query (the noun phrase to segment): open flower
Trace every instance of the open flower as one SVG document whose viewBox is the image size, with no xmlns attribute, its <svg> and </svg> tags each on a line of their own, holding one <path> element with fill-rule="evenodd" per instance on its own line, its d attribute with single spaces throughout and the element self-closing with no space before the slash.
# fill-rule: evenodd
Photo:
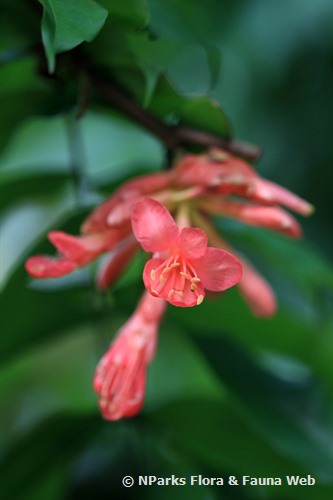
<svg viewBox="0 0 333 500">
<path fill-rule="evenodd" d="M 270 316 L 276 311 L 276 300 L 274 292 L 269 284 L 249 262 L 222 239 L 210 221 L 210 215 L 216 215 L 237 220 L 248 225 L 270 229 L 298 239 L 302 234 L 302 228 L 295 218 L 279 205 L 283 206 L 305 216 L 310 215 L 313 211 L 313 206 L 309 203 L 281 186 L 260 177 L 256 171 L 244 160 L 237 158 L 222 150 L 213 149 L 202 155 L 187 155 L 183 157 L 173 170 L 174 185 L 188 189 L 197 187 L 197 195 L 192 201 L 192 219 L 194 224 L 202 228 L 208 236 L 210 244 L 228 251 L 238 257 L 243 267 L 243 275 L 239 285 L 239 290 L 254 314 L 258 316 Z"/>
<path fill-rule="evenodd" d="M 135 236 L 145 251 L 154 253 L 153 258 L 146 263 L 143 274 L 143 279 L 146 287 L 152 295 L 163 298 L 175 306 L 189 307 L 201 304 L 205 296 L 205 289 L 212 291 L 224 291 L 239 282 L 242 274 L 241 264 L 233 255 L 221 249 L 208 247 L 208 242 L 206 234 L 202 229 L 186 227 L 180 230 L 168 210 L 159 202 L 150 198 L 146 198 L 136 203 L 132 212 L 132 225 Z"/>
<path fill-rule="evenodd" d="M 98 393 L 100 410 L 105 419 L 114 421 L 124 417 L 131 417 L 138 413 L 143 405 L 145 393 L 147 365 L 152 359 L 155 353 L 158 327 L 166 307 L 165 301 L 153 297 L 146 291 L 136 310 L 122 328 L 108 350 L 104 355 L 97 366 L 94 378 L 94 390 Z"/>
<path fill-rule="evenodd" d="M 83 223 L 80 236 L 72 236 L 60 231 L 54 231 L 47 235 L 60 254 L 55 257 L 40 255 L 34 256 L 26 261 L 26 270 L 35 278 L 59 277 L 87 264 L 104 254 L 106 254 L 97 274 L 97 284 L 100 289 L 106 290 L 123 271 L 141 244 L 145 250 L 154 253 L 153 258 L 147 263 L 143 276 L 145 284 L 153 295 L 163 297 L 174 305 L 186 307 L 202 303 L 205 294 L 204 289 L 218 291 L 226 289 L 239 281 L 238 260 L 243 264 L 244 272 L 238 288 L 255 315 L 271 316 L 276 308 L 275 295 L 269 284 L 249 262 L 223 241 L 215 229 L 210 217 L 216 215 L 237 220 L 249 225 L 270 229 L 297 239 L 303 234 L 300 224 L 284 207 L 295 211 L 302 215 L 310 215 L 313 210 L 312 205 L 286 189 L 268 180 L 261 178 L 252 166 L 245 161 L 217 148 L 200 155 L 185 155 L 171 170 L 142 176 L 125 183 L 109 198 L 95 209 Z M 139 214 L 140 200 L 148 197 L 160 203 L 161 210 L 144 210 Z M 188 222 L 178 229 L 169 212 L 178 219 L 179 212 L 186 206 L 189 212 Z M 207 247 L 207 234 L 210 246 L 216 248 Z M 135 238 L 133 234 L 131 224 L 131 215 Z"/>
<path fill-rule="evenodd" d="M 46 278 L 56 278 L 71 273 L 77 269 L 87 265 L 102 255 L 106 254 L 97 274 L 97 284 L 100 289 L 106 290 L 123 271 L 139 247 L 132 233 L 130 218 L 131 209 L 134 203 L 144 195 L 149 194 L 156 196 L 171 184 L 171 176 L 167 171 L 143 176 L 129 181 L 123 185 L 109 198 L 92 212 L 84 222 L 81 229 L 81 235 L 74 236 L 61 231 L 53 231 L 48 234 L 48 238 L 58 251 L 58 255 L 54 257 L 43 255 L 35 255 L 26 260 L 25 266 L 28 273 L 35 278 L 39 279 Z"/>
</svg>

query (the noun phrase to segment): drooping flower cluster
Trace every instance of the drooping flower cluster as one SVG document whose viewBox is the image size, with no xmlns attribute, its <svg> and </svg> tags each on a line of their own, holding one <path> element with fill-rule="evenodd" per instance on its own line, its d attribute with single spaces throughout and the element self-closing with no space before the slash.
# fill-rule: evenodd
<svg viewBox="0 0 333 500">
<path fill-rule="evenodd" d="M 146 263 L 143 274 L 143 280 L 148 291 L 153 295 L 164 299 L 176 306 L 187 307 L 201 304 L 205 295 L 205 289 L 213 291 L 223 291 L 237 283 L 240 279 L 242 272 L 240 263 L 234 256 L 221 249 L 208 247 L 208 239 L 203 229 L 186 227 L 180 230 L 167 209 L 157 201 L 150 198 L 146 198 L 135 204 L 132 214 L 132 225 L 135 236 L 145 251 L 153 253 L 153 258 Z"/>
<path fill-rule="evenodd" d="M 133 314 L 121 329 L 111 345 L 100 361 L 96 369 L 94 380 L 94 388 L 99 396 L 100 411 L 107 420 L 117 420 L 124 417 L 131 417 L 138 413 L 143 405 L 145 392 L 147 366 L 155 354 L 157 333 L 158 327 L 166 307 L 165 301 L 161 299 L 155 299 L 146 291 Z"/>
<path fill-rule="evenodd" d="M 275 295 L 269 284 L 244 257 L 240 257 L 222 238 L 209 219 L 212 214 L 239 220 L 250 225 L 268 228 L 296 238 L 301 236 L 302 231 L 298 223 L 281 205 L 306 216 L 312 212 L 312 206 L 289 191 L 259 176 L 249 164 L 220 150 L 213 150 L 200 156 L 186 155 L 171 171 L 141 176 L 124 184 L 108 199 L 93 211 L 83 224 L 80 236 L 73 236 L 60 231 L 49 232 L 48 237 L 60 254 L 55 258 L 39 255 L 27 259 L 26 270 L 35 278 L 60 277 L 88 264 L 105 253 L 105 257 L 97 276 L 97 286 L 106 290 L 123 271 L 140 246 L 153 255 L 143 269 L 143 280 L 147 291 L 135 312 L 121 330 L 111 346 L 98 365 L 95 376 L 94 387 L 100 398 L 100 407 L 104 417 L 111 420 L 132 416 L 139 411 L 143 403 L 147 364 L 152 358 L 155 348 L 157 329 L 163 314 L 166 301 L 176 306 L 189 307 L 200 305 L 204 299 L 206 290 L 220 292 L 238 284 L 241 293 L 251 309 L 257 316 L 268 316 L 274 313 L 276 306 Z"/>
</svg>

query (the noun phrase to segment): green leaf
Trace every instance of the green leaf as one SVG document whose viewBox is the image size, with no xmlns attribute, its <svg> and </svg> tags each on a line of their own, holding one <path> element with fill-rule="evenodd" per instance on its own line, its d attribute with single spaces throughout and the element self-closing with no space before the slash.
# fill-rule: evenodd
<svg viewBox="0 0 333 500">
<path fill-rule="evenodd" d="M 71 461 L 94 435 L 100 424 L 100 418 L 92 417 L 81 417 L 65 415 L 57 415 L 47 420 L 20 440 L 14 441 L 12 447 L 2 454 L 1 461 L 1 467 L 3 472 L 2 485 L 3 496 L 8 499 L 21 498 L 29 500 L 42 500 L 46 498 L 53 500 L 62 498 L 68 484 L 68 472 Z M 21 496 L 24 491 L 24 497 Z"/>
<path fill-rule="evenodd" d="M 279 376 L 269 373 L 264 369 L 256 364 L 246 351 L 238 348 L 232 341 L 215 336 L 197 339 L 203 352 L 221 379 L 233 393 L 236 397 L 231 404 L 241 419 L 270 444 L 272 448 L 294 460 L 313 473 L 318 478 L 329 480 L 333 482 L 333 435 L 328 415 L 330 411 L 328 398 L 324 387 L 314 378 L 309 370 L 305 370 L 303 375 L 299 374 L 293 379 L 281 370 Z"/>
<path fill-rule="evenodd" d="M 291 488 L 286 485 L 285 475 L 306 475 L 312 471 L 303 467 L 295 461 L 288 458 L 269 444 L 249 428 L 247 424 L 240 418 L 227 401 L 213 401 L 209 399 L 189 398 L 188 400 L 175 402 L 164 406 L 157 411 L 153 412 L 147 416 L 156 429 L 160 438 L 165 435 L 169 437 L 170 442 L 175 448 L 188 454 L 210 471 L 209 475 L 227 477 L 231 474 L 236 475 L 240 479 L 242 475 L 249 475 L 255 477 L 280 477 L 285 480 L 279 488 L 251 486 L 251 498 L 276 498 L 280 497 L 311 500 L 314 496 L 321 500 L 329 498 L 333 488 L 329 482 L 317 482 L 315 486 L 308 489 L 308 494 L 301 488 Z M 244 494 L 250 494 L 247 489 L 240 488 L 240 492 Z"/>
<path fill-rule="evenodd" d="M 53 105 L 55 98 L 51 87 L 37 75 L 37 64 L 33 57 L 22 57 L 0 67 L 0 76 L 1 84 L 0 95 L 2 119 L 0 125 L 0 151 L 6 146 L 14 130 L 23 120 L 39 113 L 44 114 L 49 113 Z"/>
<path fill-rule="evenodd" d="M 84 320 L 97 314 L 100 307 L 98 299 L 87 308 L 89 301 L 89 274 L 82 277 L 80 283 L 76 283 L 72 289 L 49 291 L 49 292 L 33 290 L 27 286 L 31 280 L 24 268 L 24 261 L 21 260 L 15 271 L 10 277 L 3 291 L 2 314 L 3 328 L 12 334 L 4 337 L 1 346 L 0 358 L 4 359 L 16 354 L 21 350 L 31 346 L 38 339 L 45 337 L 45 330 L 50 336 L 59 330 L 73 326 Z M 62 228 L 75 233 L 83 217 L 82 214 L 74 216 Z M 47 242 L 45 237 L 43 243 L 30 250 L 31 254 L 40 253 L 50 253 L 55 252 Z M 22 329 L 22 318 L 24 318 L 26 328 Z M 20 314 L 15 314 L 19 302 Z"/>
<path fill-rule="evenodd" d="M 69 331 L 61 330 L 54 339 L 48 340 L 47 335 L 41 339 L 41 344 L 37 347 L 17 354 L 15 360 L 2 366 L 0 373 L 0 387 L 7 404 L 0 409 L 2 425 L 1 436 L 2 441 L 6 442 L 15 435 L 22 434 L 46 417 L 56 413 L 62 412 L 92 413 L 97 412 L 97 398 L 92 388 L 92 377 L 98 360 L 97 345 L 96 340 L 106 326 L 99 323 L 94 325 L 86 325 Z M 108 322 L 108 331 L 111 338 L 112 323 Z"/>
<path fill-rule="evenodd" d="M 33 174 L 29 175 L 25 171 L 21 173 L 17 172 L 2 172 L 0 180 L 0 190 L 1 194 L 0 201 L 0 212 L 6 209 L 17 202 L 23 202 L 28 199 L 31 200 L 41 195 L 44 196 L 48 194 L 52 194 L 63 186 L 69 178 L 66 174 L 59 172 L 45 172 L 45 174 Z"/>
<path fill-rule="evenodd" d="M 142 28 L 147 25 L 150 17 L 150 11 L 146 0 L 126 0 L 125 2 L 117 0 L 99 0 L 100 3 L 108 10 L 111 23 L 116 24 L 123 23 L 136 30 Z"/>
<path fill-rule="evenodd" d="M 39 0 L 42 4 L 44 8 L 42 23 L 42 38 L 48 62 L 49 71 L 53 73 L 55 69 L 55 54 L 70 50 L 85 41 L 89 42 L 93 40 L 103 26 L 107 16 L 107 11 L 102 7 L 91 0 Z"/>
<path fill-rule="evenodd" d="M 225 114 L 217 102 L 210 98 L 206 97 L 201 97 L 191 98 L 177 93 L 172 87 L 165 77 L 161 77 L 150 102 L 149 109 L 153 112 L 167 121 L 178 124 L 185 125 L 212 133 L 226 138 L 230 137 L 230 126 Z"/>
<path fill-rule="evenodd" d="M 156 356 L 149 368 L 147 399 L 144 412 L 149 412 L 167 402 L 185 397 L 215 397 L 220 400 L 225 393 L 224 384 L 217 379 L 211 368 L 191 338 L 185 335 L 184 331 L 166 317 L 159 332 L 159 338 Z M 170 363 L 172 363 L 172 370 L 170 370 Z"/>
</svg>

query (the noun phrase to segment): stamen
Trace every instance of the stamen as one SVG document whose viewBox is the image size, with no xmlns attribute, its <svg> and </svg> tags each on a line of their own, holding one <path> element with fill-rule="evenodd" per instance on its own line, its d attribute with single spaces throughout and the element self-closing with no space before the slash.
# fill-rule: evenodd
<svg viewBox="0 0 333 500">
<path fill-rule="evenodd" d="M 156 273 L 154 269 L 153 268 L 150 272 L 150 277 L 154 282 L 156 279 Z"/>
<path fill-rule="evenodd" d="M 176 267 L 179 267 L 180 265 L 180 263 L 178 262 L 174 262 L 176 263 L 171 264 L 170 269 L 172 269 Z"/>
<path fill-rule="evenodd" d="M 165 267 L 165 268 L 162 272 L 162 274 L 164 274 L 168 273 L 171 269 L 171 267 Z"/>
<path fill-rule="evenodd" d="M 175 292 L 175 291 L 172 287 L 168 293 L 168 298 L 171 298 Z"/>
<path fill-rule="evenodd" d="M 191 276 L 188 274 L 184 272 L 183 273 L 181 270 L 179 274 L 185 278 L 187 280 L 191 280 Z"/>
<path fill-rule="evenodd" d="M 197 305 L 200 305 L 203 301 L 204 300 L 204 296 L 202 294 L 198 296 L 197 301 Z"/>
<path fill-rule="evenodd" d="M 180 296 L 183 297 L 184 297 L 184 292 L 180 290 L 174 290 L 174 294 L 175 293 Z"/>
<path fill-rule="evenodd" d="M 151 293 L 157 296 L 159 295 L 158 291 L 155 289 L 151 287 L 150 289 Z"/>
<path fill-rule="evenodd" d="M 191 282 L 194 283 L 199 283 L 201 280 L 197 277 L 193 277 L 192 279 L 191 277 Z"/>
<path fill-rule="evenodd" d="M 162 287 L 165 285 L 166 281 L 166 280 L 161 273 L 159 280 L 161 282 L 159 283 L 163 286 Z"/>
</svg>

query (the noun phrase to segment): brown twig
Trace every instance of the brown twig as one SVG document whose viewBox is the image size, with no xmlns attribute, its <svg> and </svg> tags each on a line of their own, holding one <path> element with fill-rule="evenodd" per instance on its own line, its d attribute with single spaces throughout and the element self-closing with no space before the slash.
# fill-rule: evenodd
<svg viewBox="0 0 333 500">
<path fill-rule="evenodd" d="M 168 151 L 177 149 L 184 146 L 195 145 L 207 148 L 210 147 L 220 147 L 234 154 L 252 161 L 257 160 L 261 154 L 261 148 L 256 145 L 237 140 L 229 140 L 208 132 L 184 126 L 175 126 L 167 125 L 160 119 L 142 107 L 130 96 L 125 91 L 108 79 L 99 75 L 90 74 L 91 79 L 94 87 L 106 102 L 128 116 L 148 130 L 162 141 Z"/>
</svg>

